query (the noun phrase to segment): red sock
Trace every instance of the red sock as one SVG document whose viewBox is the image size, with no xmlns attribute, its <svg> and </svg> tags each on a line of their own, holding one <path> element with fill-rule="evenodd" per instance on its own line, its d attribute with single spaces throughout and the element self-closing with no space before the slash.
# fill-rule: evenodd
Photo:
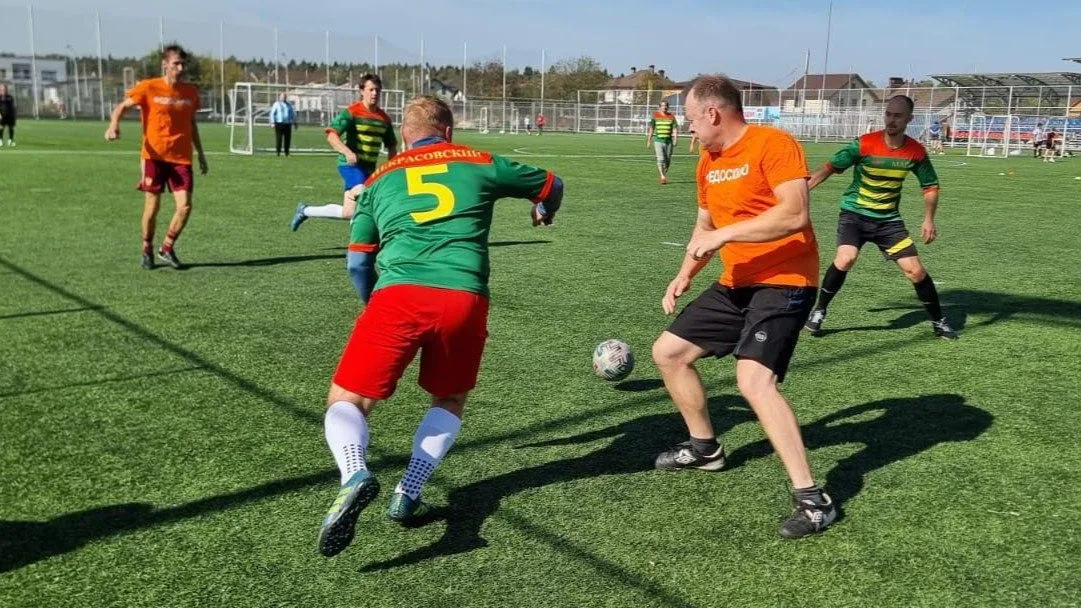
<svg viewBox="0 0 1081 608">
<path fill-rule="evenodd" d="M 153 235 L 144 235 L 142 242 L 142 249 L 143 255 L 151 255 L 153 248 Z"/>
<path fill-rule="evenodd" d="M 163 241 L 162 248 L 163 251 L 172 251 L 175 241 L 179 237 L 179 233 L 175 232 L 168 232 L 165 240 Z"/>
</svg>

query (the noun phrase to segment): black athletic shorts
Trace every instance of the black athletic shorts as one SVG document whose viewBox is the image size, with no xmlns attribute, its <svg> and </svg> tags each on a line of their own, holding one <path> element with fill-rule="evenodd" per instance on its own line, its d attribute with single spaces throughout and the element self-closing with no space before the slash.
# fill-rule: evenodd
<svg viewBox="0 0 1081 608">
<path fill-rule="evenodd" d="M 902 220 L 877 220 L 843 209 L 840 214 L 837 235 L 837 246 L 850 245 L 860 249 L 866 242 L 871 242 L 878 246 L 887 260 L 895 260 L 918 255 L 915 244 Z"/>
<path fill-rule="evenodd" d="M 721 357 L 731 353 L 736 357 L 750 359 L 760 362 L 776 374 L 779 381 L 783 381 L 801 330 L 815 303 L 817 287 L 788 287 L 761 285 L 733 288 L 714 283 L 680 312 L 667 331 Z"/>
</svg>

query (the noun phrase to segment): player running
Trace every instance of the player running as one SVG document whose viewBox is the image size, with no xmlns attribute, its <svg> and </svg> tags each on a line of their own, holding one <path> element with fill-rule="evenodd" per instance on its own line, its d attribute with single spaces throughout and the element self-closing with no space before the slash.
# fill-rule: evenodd
<svg viewBox="0 0 1081 608">
<path fill-rule="evenodd" d="M 678 139 L 678 128 L 676 117 L 669 112 L 669 107 L 667 101 L 661 101 L 659 111 L 654 113 L 650 119 L 647 131 L 647 147 L 652 143 L 654 148 L 659 172 L 659 180 L 662 185 L 667 183 L 667 172 L 669 168 L 674 147 Z"/>
<path fill-rule="evenodd" d="M 390 398 L 407 364 L 421 351 L 419 384 L 431 394 L 431 406 L 415 433 L 411 460 L 389 503 L 388 518 L 403 524 L 415 523 L 430 514 L 430 507 L 419 499 L 423 486 L 456 440 L 467 395 L 475 386 L 487 334 L 489 261 L 488 240 L 496 200 L 503 197 L 527 198 L 536 203 L 531 212 L 535 221 L 550 223 L 563 198 L 563 182 L 549 172 L 451 142 L 454 118 L 446 103 L 428 95 L 411 101 L 406 107 L 401 132 L 408 149 L 375 171 L 357 203 L 348 255 L 356 260 L 352 277 L 367 306 L 357 320 L 333 378 L 325 420 L 325 437 L 341 472 L 341 487 L 319 531 L 319 550 L 328 557 L 343 551 L 351 541 L 359 513 L 376 497 L 380 486 L 367 467 L 365 456 L 369 441 L 368 415 L 380 400 Z"/>
<path fill-rule="evenodd" d="M 192 148 L 197 152 L 201 174 L 207 174 L 208 167 L 195 118 L 200 103 L 197 86 L 181 81 L 189 55 L 180 45 L 171 45 L 164 48 L 161 54 L 163 76 L 139 81 L 113 111 L 105 136 L 106 142 L 120 138 L 119 120 L 127 110 L 136 106 L 140 107 L 143 131 L 141 152 L 142 177 L 137 189 L 145 192 L 142 219 L 142 269 L 154 269 L 153 239 L 161 195 L 166 187 L 172 192 L 175 203 L 175 210 L 165 239 L 157 252 L 158 259 L 174 268 L 184 267 L 175 253 L 175 242 L 180 236 L 190 216 L 193 196 Z"/>
<path fill-rule="evenodd" d="M 817 304 L 805 326 L 809 332 L 818 333 L 826 316 L 828 306 L 842 286 L 848 273 L 854 265 L 864 244 L 871 241 L 880 248 L 887 260 L 895 261 L 914 286 L 917 295 L 929 314 L 934 335 L 951 340 L 959 338 L 943 315 L 936 286 L 920 260 L 915 245 L 898 212 L 903 180 L 910 171 L 915 174 L 923 191 L 925 212 L 920 238 L 928 245 L 938 237 L 934 221 L 939 199 L 938 177 L 923 146 L 905 135 L 905 128 L 912 119 L 913 101 L 904 95 L 891 98 L 885 110 L 885 129 L 864 135 L 836 153 L 826 164 L 812 175 L 809 185 L 813 189 L 834 174 L 854 166 L 853 180 L 842 196 L 835 259 L 824 276 Z"/>
<path fill-rule="evenodd" d="M 339 112 L 325 131 L 328 143 L 338 154 L 338 170 L 343 180 L 346 191 L 362 185 L 375 168 L 382 146 L 386 147 L 389 161 L 397 154 L 397 144 L 391 119 L 379 106 L 382 84 L 379 75 L 365 74 L 360 81 L 361 99 Z M 306 219 L 315 217 L 342 220 L 350 220 L 353 216 L 355 208 L 347 198 L 342 204 L 331 203 L 317 206 L 301 202 L 297 204 L 291 223 L 291 229 L 295 232 Z"/>
</svg>

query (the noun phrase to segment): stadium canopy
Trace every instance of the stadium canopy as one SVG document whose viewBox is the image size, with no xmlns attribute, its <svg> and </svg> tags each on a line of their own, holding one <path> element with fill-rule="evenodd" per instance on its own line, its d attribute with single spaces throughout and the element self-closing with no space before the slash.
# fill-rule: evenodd
<svg viewBox="0 0 1081 608">
<path fill-rule="evenodd" d="M 1050 72 L 1030 73 L 1011 72 L 1007 73 L 974 73 L 938 74 L 930 76 L 947 87 L 959 87 L 962 99 L 970 103 L 992 97 L 1001 98 L 1004 103 L 1010 96 L 1016 104 L 1020 99 L 1037 100 L 1048 105 L 1054 105 L 1065 101 L 1070 92 L 1070 87 L 1075 87 L 1081 94 L 1081 73 L 1073 72 Z"/>
</svg>

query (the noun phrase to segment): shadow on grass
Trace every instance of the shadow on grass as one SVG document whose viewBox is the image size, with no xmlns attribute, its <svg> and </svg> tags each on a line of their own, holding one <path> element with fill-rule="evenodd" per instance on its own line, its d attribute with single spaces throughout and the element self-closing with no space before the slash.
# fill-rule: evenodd
<svg viewBox="0 0 1081 608">
<path fill-rule="evenodd" d="M 677 414 L 646 415 L 608 428 L 571 437 L 520 446 L 532 448 L 581 444 L 614 437 L 606 446 L 582 456 L 559 460 L 485 479 L 450 491 L 447 505 L 440 514 L 447 526 L 441 540 L 392 559 L 366 565 L 361 571 L 377 571 L 415 564 L 437 557 L 467 552 L 487 545 L 480 532 L 486 520 L 496 512 L 503 498 L 532 489 L 606 475 L 622 475 L 652 470 L 656 453 L 686 438 L 686 430 Z M 965 403 L 961 395 L 943 394 L 912 398 L 887 399 L 850 407 L 802 427 L 808 449 L 862 442 L 865 448 L 836 464 L 826 477 L 826 487 L 839 506 L 859 493 L 866 474 L 917 454 L 941 443 L 973 440 L 989 428 L 994 418 L 982 409 Z M 710 400 L 716 429 L 720 432 L 755 418 L 738 397 L 724 396 Z M 739 448 L 730 455 L 727 470 L 737 469 L 750 460 L 770 456 L 773 452 L 768 442 L 764 440 Z M 877 415 L 869 421 L 861 418 L 868 414 Z"/>
<path fill-rule="evenodd" d="M 553 241 L 548 240 L 522 240 L 518 241 L 493 241 L 489 242 L 489 247 L 503 247 L 507 246 L 530 245 L 548 244 Z"/>
<path fill-rule="evenodd" d="M 200 268 L 227 267 L 260 267 L 311 261 L 334 259 L 340 259 L 344 260 L 345 255 L 340 254 L 319 254 L 296 256 L 284 256 L 246 260 L 231 262 L 211 262 L 186 264 L 178 270 L 186 270 Z"/>
<path fill-rule="evenodd" d="M 0 320 L 5 320 L 31 317 L 56 315 L 98 310 L 104 307 L 100 306 L 94 306 L 92 307 L 83 307 L 63 309 L 43 311 L 36 311 L 10 314 L 6 315 L 0 315 Z"/>
<path fill-rule="evenodd" d="M 945 307 L 962 310 L 968 315 L 989 315 L 988 319 L 978 322 L 975 326 L 989 325 L 1017 318 L 1028 320 L 1047 325 L 1065 327 L 1081 327 L 1081 301 L 1074 301 L 1012 294 L 988 291 L 961 289 L 951 289 L 940 292 L 940 299 Z M 895 304 L 870 310 L 877 312 L 911 308 L 902 304 Z"/>
<path fill-rule="evenodd" d="M 265 498 L 284 494 L 316 485 L 335 483 L 338 479 L 338 471 L 327 471 L 275 481 L 244 490 L 199 500 L 172 507 L 158 508 L 146 503 L 131 503 L 106 506 L 63 515 L 46 521 L 0 521 L 0 573 L 11 571 L 51 557 L 72 551 L 92 541 L 128 532 L 220 511 Z"/>
<path fill-rule="evenodd" d="M 849 332 L 872 331 L 885 331 L 906 329 L 923 324 L 927 325 L 927 330 L 930 335 L 930 319 L 926 311 L 921 307 L 907 312 L 883 325 L 860 326 L 832 328 L 827 327 L 819 331 L 815 336 L 822 337 Z M 955 330 L 963 330 L 967 323 L 967 311 L 962 307 L 957 306 L 943 305 L 943 312 Z M 903 307 L 871 309 L 868 312 L 882 312 L 890 310 L 902 310 L 910 307 Z M 831 318 L 827 316 L 827 324 Z"/>
</svg>

